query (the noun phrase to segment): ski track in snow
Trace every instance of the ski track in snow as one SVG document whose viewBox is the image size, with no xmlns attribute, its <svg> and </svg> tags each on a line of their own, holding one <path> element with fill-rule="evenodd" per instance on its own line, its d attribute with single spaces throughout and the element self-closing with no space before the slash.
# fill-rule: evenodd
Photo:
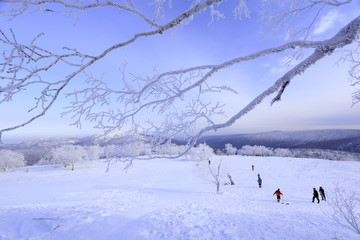
<svg viewBox="0 0 360 240">
<path fill-rule="evenodd" d="M 114 165 L 109 174 L 104 172 L 106 165 L 101 162 L 92 162 L 80 166 L 74 171 L 52 166 L 29 167 L 29 173 L 22 169 L 0 175 L 0 184 L 2 191 L 0 198 L 0 240 L 84 239 L 155 240 L 187 239 L 191 240 L 226 239 L 327 239 L 360 239 L 360 236 L 341 226 L 324 215 L 332 210 L 327 202 L 311 203 L 313 187 L 323 186 L 329 198 L 331 198 L 330 189 L 336 185 L 359 192 L 357 185 L 359 181 L 360 162 L 342 162 L 308 159 L 245 157 L 235 156 L 223 157 L 217 156 L 213 159 L 222 159 L 224 168 L 232 175 L 236 185 L 222 185 L 222 194 L 215 194 L 215 185 L 205 180 L 205 176 L 194 175 L 195 161 L 162 159 L 149 161 L 139 161 L 127 172 L 121 170 L 121 164 Z M 277 203 L 273 193 L 279 187 L 284 194 L 283 203 Z M 257 185 L 257 173 L 260 173 L 263 180 L 263 186 L 260 190 Z M 251 164 L 255 164 L 255 171 L 251 171 Z"/>
</svg>

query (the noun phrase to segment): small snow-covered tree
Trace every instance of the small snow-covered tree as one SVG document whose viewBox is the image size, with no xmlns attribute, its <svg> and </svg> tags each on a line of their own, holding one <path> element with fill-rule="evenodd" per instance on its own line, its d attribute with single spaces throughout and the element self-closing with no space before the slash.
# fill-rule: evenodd
<svg viewBox="0 0 360 240">
<path fill-rule="evenodd" d="M 227 176 L 225 168 L 224 168 L 222 160 L 214 159 L 209 159 L 211 160 L 210 162 L 206 161 L 201 161 L 196 164 L 195 163 L 194 170 L 196 175 L 200 177 L 206 181 L 213 183 L 216 187 L 216 192 L 217 194 L 221 193 L 221 187 L 224 180 Z"/>
<path fill-rule="evenodd" d="M 273 153 L 275 156 L 286 157 L 291 157 L 292 155 L 292 151 L 290 149 L 282 148 L 278 148 L 274 149 Z"/>
<path fill-rule="evenodd" d="M 263 146 L 255 146 L 245 145 L 240 149 L 239 149 L 238 153 L 242 155 L 259 156 L 272 156 L 274 155 L 273 150 L 267 147 Z"/>
<path fill-rule="evenodd" d="M 20 153 L 9 150 L 0 150 L 0 167 L 5 171 L 6 171 L 10 168 L 12 168 L 21 167 L 25 165 L 24 159 L 24 155 Z"/>
<path fill-rule="evenodd" d="M 91 161 L 96 160 L 103 155 L 104 155 L 104 151 L 103 148 L 98 145 L 93 145 L 91 146 L 87 146 L 83 147 L 83 149 L 85 152 L 85 156 L 86 160 L 87 160 Z"/>
<path fill-rule="evenodd" d="M 205 143 L 201 144 L 200 144 L 195 147 L 192 148 L 188 153 L 188 154 L 191 159 L 203 161 L 208 162 L 208 161 L 214 154 L 214 150 L 209 146 Z"/>
<path fill-rule="evenodd" d="M 360 196 L 352 191 L 345 190 L 336 186 L 331 192 L 331 197 L 328 197 L 327 200 L 332 209 L 332 213 L 326 213 L 327 217 L 328 216 L 340 225 L 360 235 Z"/>
<path fill-rule="evenodd" d="M 116 145 L 111 145 L 106 147 L 105 148 L 106 154 L 107 168 L 105 172 L 109 172 L 110 170 L 110 165 L 116 162 L 121 162 L 125 163 L 125 165 L 124 169 L 128 169 L 130 167 L 135 156 L 124 147 L 126 146 Z"/>
<path fill-rule="evenodd" d="M 216 186 L 216 193 L 219 194 L 221 190 L 221 183 L 222 179 L 224 176 L 224 172 L 222 172 L 222 161 L 220 160 L 221 161 L 216 161 L 208 165 L 209 171 L 212 177 L 212 178 L 210 181 L 214 183 Z"/>
<path fill-rule="evenodd" d="M 87 155 L 83 148 L 81 146 L 71 145 L 64 145 L 62 146 L 51 150 L 52 162 L 57 163 L 62 163 L 65 167 L 71 165 L 71 170 L 75 170 L 75 163 L 83 161 L 85 161 L 87 157 Z"/>
<path fill-rule="evenodd" d="M 232 144 L 228 143 L 229 144 L 225 144 L 225 153 L 228 155 L 236 155 L 238 150 L 237 148 L 232 146 Z"/>
<path fill-rule="evenodd" d="M 133 142 L 125 144 L 123 147 L 124 149 L 124 151 L 126 151 L 131 155 L 135 156 L 134 157 L 138 156 L 151 155 L 151 149 L 149 145 L 143 141 L 133 141 Z"/>
</svg>

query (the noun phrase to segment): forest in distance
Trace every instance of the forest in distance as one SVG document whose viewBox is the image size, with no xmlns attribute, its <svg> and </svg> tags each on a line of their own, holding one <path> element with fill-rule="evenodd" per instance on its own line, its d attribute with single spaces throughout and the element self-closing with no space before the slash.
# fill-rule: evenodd
<svg viewBox="0 0 360 240">
<path fill-rule="evenodd" d="M 192 155 L 196 152 L 207 151 L 212 151 L 218 155 L 274 156 L 302 158 L 313 158 L 346 161 L 358 161 L 360 158 L 360 130 L 313 130 L 311 131 L 301 131 L 285 132 L 277 131 L 264 133 L 229 135 L 205 136 L 199 140 L 199 144 L 191 151 L 186 155 Z M 79 156 L 79 161 L 97 157 L 106 158 L 111 153 L 115 158 L 130 157 L 136 157 L 160 155 L 174 156 L 184 151 L 186 147 L 183 142 L 174 140 L 170 147 L 166 145 L 154 148 L 148 143 L 149 139 L 145 136 L 131 135 L 125 133 L 117 132 L 119 133 L 106 136 L 95 135 L 81 138 L 44 138 L 31 141 L 27 141 L 19 144 L 13 144 L 3 145 L 0 150 L 6 150 L 18 153 L 23 156 L 24 165 L 38 165 L 62 162 L 53 155 L 63 151 L 70 155 Z"/>
</svg>

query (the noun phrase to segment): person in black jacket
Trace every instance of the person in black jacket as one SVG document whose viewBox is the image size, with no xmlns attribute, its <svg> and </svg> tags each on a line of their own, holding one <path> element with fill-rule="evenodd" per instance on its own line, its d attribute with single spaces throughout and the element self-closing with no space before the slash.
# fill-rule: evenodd
<svg viewBox="0 0 360 240">
<path fill-rule="evenodd" d="M 318 190 L 317 192 L 316 188 L 313 188 L 313 197 L 312 201 L 313 203 L 316 198 L 318 200 L 318 204 L 320 202 L 319 197 Z"/>
<path fill-rule="evenodd" d="M 320 186 L 319 190 L 322 200 L 326 201 L 325 193 L 323 188 Z"/>
</svg>

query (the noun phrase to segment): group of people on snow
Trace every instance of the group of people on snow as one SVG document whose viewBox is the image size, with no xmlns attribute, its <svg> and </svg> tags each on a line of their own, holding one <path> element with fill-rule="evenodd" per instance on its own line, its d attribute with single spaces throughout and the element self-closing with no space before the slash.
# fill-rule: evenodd
<svg viewBox="0 0 360 240">
<path fill-rule="evenodd" d="M 318 202 L 319 203 L 320 203 L 319 196 L 319 194 L 315 187 L 314 189 L 313 187 L 313 197 L 312 202 L 314 202 L 316 198 Z M 274 192 L 273 196 L 274 195 L 276 195 L 277 201 L 278 202 L 280 202 L 281 196 L 282 194 L 279 188 Z M 322 201 L 326 201 L 326 198 L 324 189 L 320 186 L 319 190 L 322 200 Z M 258 174 L 258 179 L 257 181 L 259 185 L 259 188 L 263 187 L 262 186 L 262 180 L 259 173 Z M 252 165 L 252 171 L 254 171 L 254 165 Z"/>
<path fill-rule="evenodd" d="M 319 203 L 320 203 L 319 196 L 319 194 L 317 190 L 315 189 L 317 188 L 313 188 L 313 197 L 312 201 L 313 203 L 316 198 L 318 202 Z M 322 200 L 322 201 L 326 201 L 325 193 L 323 188 L 320 186 L 319 190 Z"/>
</svg>

